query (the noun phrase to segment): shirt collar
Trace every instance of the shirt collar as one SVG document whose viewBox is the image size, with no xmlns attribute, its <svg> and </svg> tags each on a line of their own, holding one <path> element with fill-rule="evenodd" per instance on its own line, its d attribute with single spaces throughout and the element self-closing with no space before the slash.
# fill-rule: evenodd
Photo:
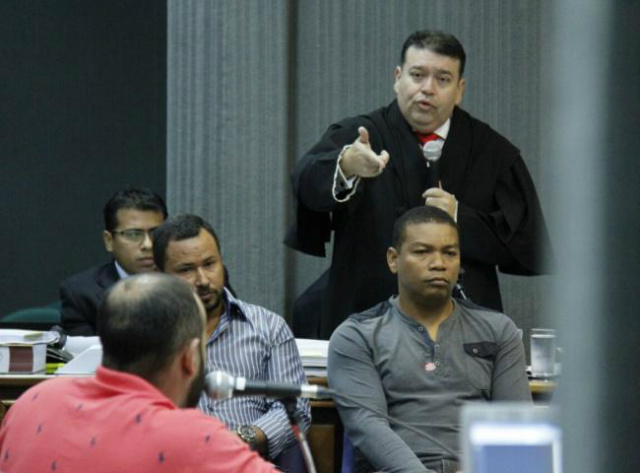
<svg viewBox="0 0 640 473">
<path fill-rule="evenodd" d="M 438 128 L 433 133 L 437 134 L 442 140 L 446 140 L 450 129 L 451 123 L 451 118 L 448 118 L 445 123 Z"/>
<path fill-rule="evenodd" d="M 423 326 L 414 319 L 408 315 L 403 312 L 399 306 L 398 301 L 398 296 L 396 295 L 389 298 L 389 302 L 393 308 L 393 312 L 404 322 L 415 327 L 420 327 Z M 453 322 L 450 322 L 456 317 L 459 310 L 459 306 L 452 297 L 452 301 L 454 305 L 453 311 L 451 313 L 446 319 L 442 321 L 439 327 L 439 331 Z"/>
<path fill-rule="evenodd" d="M 166 407 L 176 408 L 175 404 L 156 386 L 138 375 L 108 368 L 102 365 L 97 367 L 94 379 L 100 386 L 105 391 L 125 393 L 130 396 L 133 394 L 157 398 L 157 401 L 163 401 Z"/>
<path fill-rule="evenodd" d="M 228 313 L 231 316 L 239 316 L 245 318 L 247 318 L 243 310 L 241 301 L 235 298 L 225 286 L 223 289 L 223 295 L 225 306 L 225 311 L 221 317 L 227 316 Z"/>
<path fill-rule="evenodd" d="M 120 279 L 125 279 L 129 277 L 130 275 L 119 265 L 117 261 L 114 260 L 115 267 Z"/>
<path fill-rule="evenodd" d="M 232 295 L 228 289 L 224 286 L 223 291 L 224 311 L 221 315 L 218 325 L 212 334 L 210 335 L 207 343 L 211 343 L 215 340 L 228 329 L 234 317 L 248 320 L 248 319 L 242 308 L 242 303 Z"/>
</svg>

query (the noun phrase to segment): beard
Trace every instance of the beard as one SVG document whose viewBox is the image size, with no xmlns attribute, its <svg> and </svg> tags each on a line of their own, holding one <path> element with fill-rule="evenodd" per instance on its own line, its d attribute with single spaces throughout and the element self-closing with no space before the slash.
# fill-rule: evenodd
<svg viewBox="0 0 640 473">
<path fill-rule="evenodd" d="M 202 358 L 201 361 L 199 371 L 197 375 L 193 380 L 189 389 L 185 403 L 184 407 L 189 408 L 195 408 L 198 404 L 199 400 L 203 393 L 205 385 L 205 370 L 204 361 Z"/>
<path fill-rule="evenodd" d="M 219 290 L 213 290 L 206 293 L 206 294 L 211 296 L 210 300 L 206 301 L 202 301 L 206 311 L 208 313 L 218 309 L 218 308 L 222 303 L 224 299 L 223 296 L 223 291 Z M 200 292 L 198 294 L 200 297 Z"/>
</svg>

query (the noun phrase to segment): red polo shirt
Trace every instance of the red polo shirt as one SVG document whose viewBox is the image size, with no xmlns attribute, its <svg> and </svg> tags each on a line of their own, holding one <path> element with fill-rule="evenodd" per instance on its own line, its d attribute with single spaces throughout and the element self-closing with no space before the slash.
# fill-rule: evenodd
<svg viewBox="0 0 640 473">
<path fill-rule="evenodd" d="M 7 414 L 0 430 L 0 473 L 74 472 L 109 473 L 118 472 L 137 473 L 150 472 L 273 472 L 275 468 L 261 459 L 219 421 L 192 409 L 179 409 L 154 386 L 136 376 L 100 367 L 93 378 L 58 378 L 38 384 L 23 394 Z"/>
</svg>

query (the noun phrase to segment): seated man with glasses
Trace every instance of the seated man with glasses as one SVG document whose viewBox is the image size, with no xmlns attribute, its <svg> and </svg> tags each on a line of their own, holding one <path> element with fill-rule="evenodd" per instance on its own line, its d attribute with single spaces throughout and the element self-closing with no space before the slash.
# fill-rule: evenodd
<svg viewBox="0 0 640 473">
<path fill-rule="evenodd" d="M 97 308 L 106 290 L 119 280 L 135 274 L 155 271 L 152 248 L 152 232 L 167 218 L 167 208 L 162 198 L 150 190 L 143 188 L 132 188 L 118 192 L 108 201 L 103 210 L 105 226 L 103 237 L 106 250 L 113 255 L 112 261 L 77 274 L 64 281 L 60 287 L 60 296 L 62 307 L 62 327 L 68 335 L 96 336 L 96 318 Z"/>
</svg>

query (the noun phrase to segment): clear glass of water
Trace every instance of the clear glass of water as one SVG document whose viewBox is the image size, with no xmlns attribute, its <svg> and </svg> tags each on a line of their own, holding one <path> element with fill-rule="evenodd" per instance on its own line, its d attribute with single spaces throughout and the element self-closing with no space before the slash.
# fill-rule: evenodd
<svg viewBox="0 0 640 473">
<path fill-rule="evenodd" d="M 556 331 L 552 329 L 545 329 L 535 328 L 531 330 L 530 338 L 531 360 L 531 372 L 533 377 L 544 378 L 555 376 L 556 348 Z"/>
</svg>

